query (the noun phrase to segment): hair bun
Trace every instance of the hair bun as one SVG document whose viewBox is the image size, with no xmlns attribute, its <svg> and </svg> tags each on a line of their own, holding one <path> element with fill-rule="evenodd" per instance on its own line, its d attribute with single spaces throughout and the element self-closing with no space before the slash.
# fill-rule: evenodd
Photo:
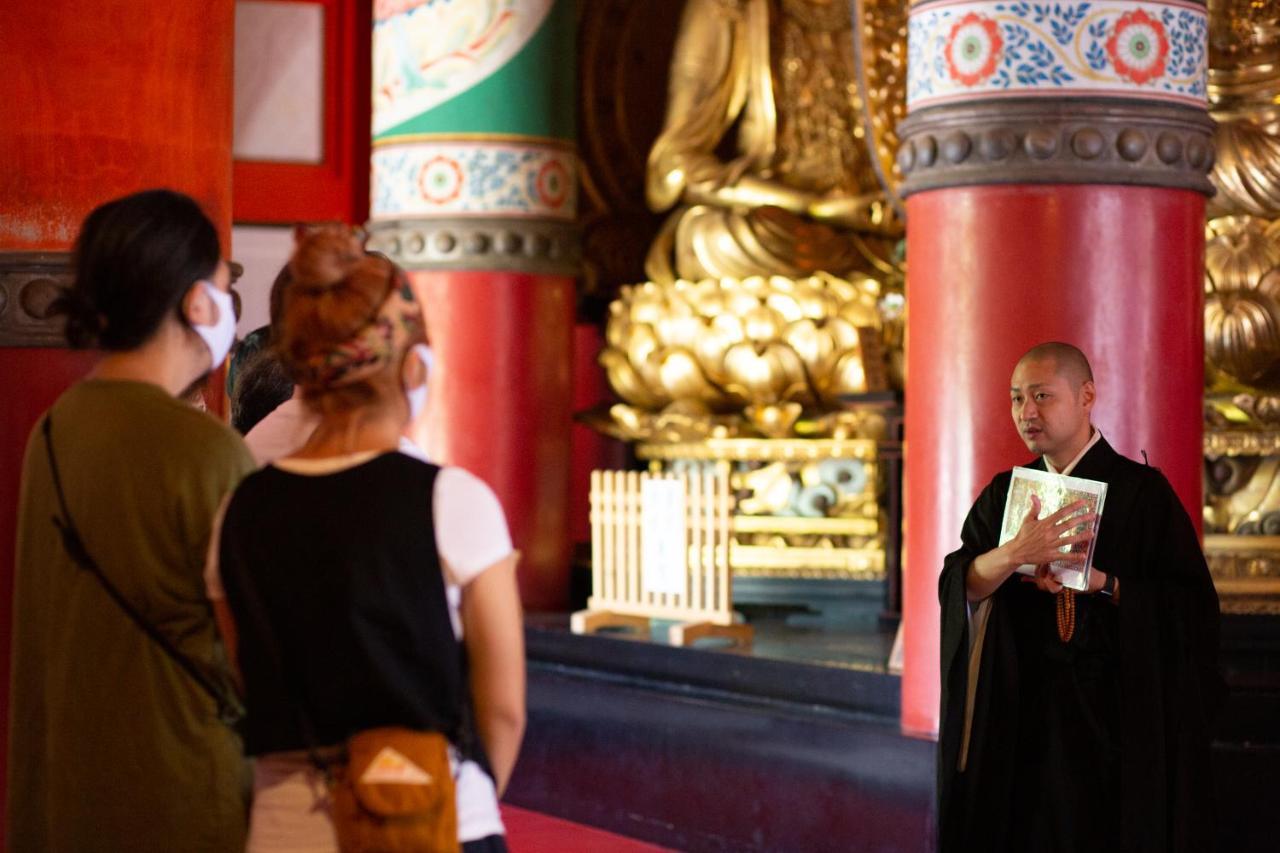
<svg viewBox="0 0 1280 853">
<path fill-rule="evenodd" d="M 105 325 L 104 318 L 88 295 L 83 290 L 65 289 L 52 305 L 52 314 L 65 316 L 64 335 L 70 346 L 77 349 L 97 347 Z"/>
<path fill-rule="evenodd" d="M 301 236 L 289 265 L 293 285 L 305 288 L 329 288 L 340 284 L 366 256 L 361 240 L 349 228 L 317 228 Z"/>
</svg>

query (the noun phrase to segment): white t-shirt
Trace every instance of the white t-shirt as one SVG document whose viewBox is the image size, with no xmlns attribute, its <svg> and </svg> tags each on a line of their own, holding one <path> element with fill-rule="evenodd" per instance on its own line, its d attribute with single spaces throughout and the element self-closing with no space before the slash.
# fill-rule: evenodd
<svg viewBox="0 0 1280 853">
<path fill-rule="evenodd" d="M 513 550 L 506 519 L 496 495 L 486 483 L 461 468 L 445 467 L 437 474 L 433 491 L 433 519 L 438 554 L 444 575 L 449 612 L 455 636 L 461 641 L 463 632 L 460 614 L 461 591 L 486 569 L 509 556 Z M 324 791 L 304 753 L 282 753 L 261 755 L 255 764 L 255 790 L 248 851 L 337 850 L 328 810 L 314 808 L 315 795 Z M 457 763 L 456 791 L 460 842 L 472 841 L 504 833 L 493 780 L 473 761 Z M 282 470 L 299 475 L 320 476 L 335 473 L 368 462 L 379 454 L 379 450 L 322 459 L 281 458 L 272 463 Z M 229 496 L 215 518 L 205 574 L 206 590 L 212 601 L 226 597 L 219 576 L 218 557 L 222 522 Z M 414 447 L 409 454 L 422 458 Z"/>
</svg>

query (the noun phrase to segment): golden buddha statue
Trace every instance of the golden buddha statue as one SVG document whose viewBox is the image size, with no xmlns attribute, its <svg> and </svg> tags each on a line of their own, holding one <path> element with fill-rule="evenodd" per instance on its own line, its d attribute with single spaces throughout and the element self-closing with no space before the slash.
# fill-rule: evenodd
<svg viewBox="0 0 1280 853">
<path fill-rule="evenodd" d="M 839 275 L 854 270 L 893 272 L 886 262 L 903 227 L 876 173 L 886 168 L 867 132 L 859 88 L 851 0 L 687 0 L 672 62 L 666 123 L 648 158 L 647 202 L 654 211 L 672 210 L 648 255 L 645 271 L 652 281 L 728 279 L 776 275 L 801 278 L 822 271 Z M 730 132 L 735 132 L 733 159 L 721 159 Z"/>
<path fill-rule="evenodd" d="M 645 260 L 646 282 L 624 286 L 610 305 L 602 361 L 613 390 L 624 400 L 597 421 L 598 428 L 631 442 L 653 471 L 673 474 L 718 470 L 729 474 L 735 502 L 731 568 L 735 575 L 872 579 L 883 577 L 885 563 L 879 494 L 878 443 L 890 436 L 892 399 L 873 393 L 901 384 L 902 267 L 893 256 L 904 227 L 890 198 L 896 123 L 904 108 L 907 0 L 686 0 L 674 48 L 664 126 L 648 154 L 645 195 L 652 210 L 669 213 Z"/>
<path fill-rule="evenodd" d="M 655 211 L 671 211 L 647 255 L 645 284 L 624 287 L 610 307 L 606 347 L 600 356 L 612 386 L 628 405 L 613 407 L 611 430 L 623 437 L 646 441 L 664 435 L 688 440 L 701 434 L 834 435 L 850 428 L 830 416 L 849 395 L 901 386 L 902 268 L 892 257 L 903 227 L 881 179 L 892 175 L 896 119 L 904 105 L 905 0 L 863 0 L 856 5 L 863 22 L 855 31 L 852 0 L 687 0 L 672 57 L 665 123 L 647 158 L 646 200 Z"/>
</svg>

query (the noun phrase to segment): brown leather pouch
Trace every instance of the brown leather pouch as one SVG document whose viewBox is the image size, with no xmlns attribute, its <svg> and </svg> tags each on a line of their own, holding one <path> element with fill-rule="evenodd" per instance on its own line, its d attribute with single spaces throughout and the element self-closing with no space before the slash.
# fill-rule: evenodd
<svg viewBox="0 0 1280 853">
<path fill-rule="evenodd" d="M 459 853 L 455 782 L 449 765 L 448 741 L 443 734 L 396 727 L 384 727 L 361 732 L 348 739 L 348 763 L 334 775 L 332 797 L 334 822 L 342 853 Z"/>
</svg>

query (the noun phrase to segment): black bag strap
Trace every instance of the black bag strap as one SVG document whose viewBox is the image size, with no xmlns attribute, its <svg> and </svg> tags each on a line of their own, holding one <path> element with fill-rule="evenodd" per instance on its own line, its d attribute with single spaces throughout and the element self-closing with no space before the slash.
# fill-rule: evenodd
<svg viewBox="0 0 1280 853">
<path fill-rule="evenodd" d="M 53 447 L 51 416 L 47 414 L 42 426 L 52 478 L 61 513 L 52 517 L 52 522 L 59 531 L 64 548 L 74 563 L 94 576 L 111 599 L 135 624 L 149 638 L 215 702 L 220 720 L 233 727 L 243 718 L 243 706 L 225 690 L 220 688 L 188 657 L 175 647 L 171 640 L 145 618 L 110 581 L 100 566 L 88 551 L 71 515 L 67 504 Z"/>
</svg>

